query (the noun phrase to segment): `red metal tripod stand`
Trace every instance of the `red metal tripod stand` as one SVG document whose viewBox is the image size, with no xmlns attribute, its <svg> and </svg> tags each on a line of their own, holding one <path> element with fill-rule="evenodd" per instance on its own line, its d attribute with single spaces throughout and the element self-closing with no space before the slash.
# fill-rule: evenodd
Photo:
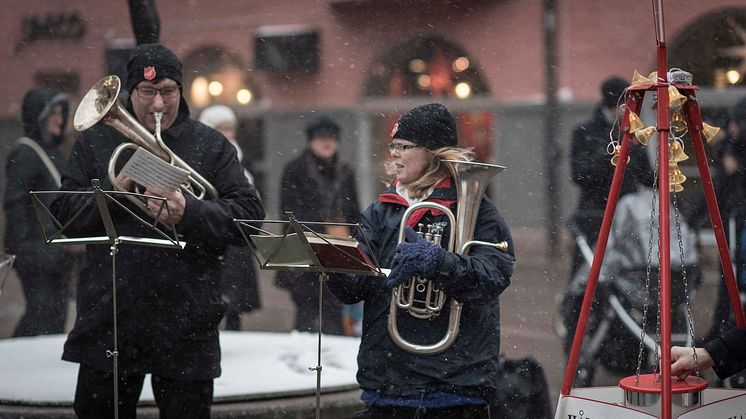
<svg viewBox="0 0 746 419">
<path fill-rule="evenodd" d="M 661 0 L 653 0 L 654 18 L 656 25 L 657 49 L 657 80 L 633 85 L 628 88 L 624 118 L 620 124 L 620 131 L 623 135 L 621 146 L 595 251 L 590 273 L 561 391 L 561 398 L 570 395 L 593 300 L 626 167 L 631 143 L 637 140 L 630 130 L 629 114 L 633 112 L 639 115 L 645 93 L 649 91 L 657 92 L 658 170 L 659 233 L 660 241 L 659 257 L 660 283 L 661 377 L 660 381 L 661 411 L 660 418 L 670 419 L 672 415 L 671 340 L 671 284 L 669 207 L 670 203 L 669 180 L 669 83 L 667 79 L 667 57 Z M 702 139 L 703 125 L 695 92 L 698 88 L 690 84 L 673 84 L 685 98 L 683 110 L 691 139 L 718 248 L 731 306 L 738 326 L 746 328 L 746 321 L 740 301 L 735 277 L 729 254 L 724 230 L 708 166 Z"/>
</svg>

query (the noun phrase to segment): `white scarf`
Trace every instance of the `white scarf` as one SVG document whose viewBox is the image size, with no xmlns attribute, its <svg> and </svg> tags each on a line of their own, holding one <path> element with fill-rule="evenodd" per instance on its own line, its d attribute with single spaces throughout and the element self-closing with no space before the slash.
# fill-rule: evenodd
<svg viewBox="0 0 746 419">
<path fill-rule="evenodd" d="M 419 198 L 410 198 L 406 186 L 400 183 L 396 183 L 396 192 L 408 202 L 410 206 L 417 203 L 421 202 L 425 200 L 434 192 L 435 186 L 431 187 L 428 191 Z"/>
</svg>

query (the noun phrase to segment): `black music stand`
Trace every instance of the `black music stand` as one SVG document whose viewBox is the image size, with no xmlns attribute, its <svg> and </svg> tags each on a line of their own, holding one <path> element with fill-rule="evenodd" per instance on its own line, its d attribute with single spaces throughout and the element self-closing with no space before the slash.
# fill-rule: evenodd
<svg viewBox="0 0 746 419">
<path fill-rule="evenodd" d="M 309 367 L 309 371 L 316 371 L 316 419 L 320 418 L 321 364 L 321 341 L 323 321 L 323 287 L 329 273 L 341 273 L 371 276 L 386 276 L 373 255 L 369 255 L 370 259 L 365 260 L 359 255 L 333 243 L 334 239 L 330 236 L 316 232 L 312 227 L 344 227 L 350 230 L 350 237 L 361 236 L 366 249 L 370 249 L 370 245 L 360 225 L 352 223 L 306 222 L 298 221 L 292 213 L 287 211 L 288 221 L 276 220 L 234 220 L 245 241 L 254 251 L 252 252 L 262 270 L 282 270 L 319 272 L 319 320 L 317 354 L 317 366 Z M 324 263 L 330 256 L 343 258 L 351 263 L 348 267 L 328 266 Z M 274 234 L 255 226 L 263 223 L 284 226 L 282 234 Z M 318 253 L 311 244 L 309 238 L 319 244 L 319 240 L 324 243 L 327 250 L 333 249 L 333 255 Z M 294 251 L 301 250 L 301 256 L 290 262 L 286 257 L 291 244 Z M 257 245 L 258 238 L 269 238 L 275 243 L 269 248 Z"/>
<path fill-rule="evenodd" d="M 158 219 L 164 211 L 171 217 L 166 198 L 157 197 L 130 192 L 106 191 L 101 190 L 99 180 L 92 179 L 93 191 L 42 191 L 30 192 L 35 212 L 45 243 L 49 245 L 57 244 L 80 245 L 109 244 L 112 263 L 113 349 L 106 352 L 107 357 L 112 358 L 114 419 L 118 419 L 118 359 L 117 314 L 116 257 L 119 244 L 125 244 L 183 249 L 186 243 L 179 240 L 173 223 L 168 224 L 171 236 L 157 227 L 163 223 Z M 64 236 L 66 229 L 90 206 L 96 204 L 107 236 L 98 236 L 71 238 Z M 39 197 L 45 195 L 85 195 L 90 196 L 64 225 L 55 217 Z M 123 236 L 118 235 L 109 208 L 110 203 L 123 210 L 162 238 Z M 131 196 L 159 202 L 159 209 L 153 217 L 153 222 L 147 221 L 135 213 L 115 198 L 125 196 Z M 45 225 L 45 220 L 51 220 L 58 230 L 48 237 Z"/>
</svg>

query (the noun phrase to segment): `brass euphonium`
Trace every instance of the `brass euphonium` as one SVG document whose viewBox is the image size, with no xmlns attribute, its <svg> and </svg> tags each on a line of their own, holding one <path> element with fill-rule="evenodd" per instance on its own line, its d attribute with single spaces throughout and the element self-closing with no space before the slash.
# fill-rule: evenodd
<svg viewBox="0 0 746 419">
<path fill-rule="evenodd" d="M 404 230 L 412 213 L 420 208 L 431 208 L 442 212 L 449 218 L 450 230 L 447 251 L 466 254 L 471 247 L 477 245 L 491 246 L 501 251 L 507 251 L 507 242 L 492 243 L 472 240 L 481 201 L 489 180 L 506 168 L 501 166 L 467 161 L 441 160 L 448 168 L 456 183 L 457 201 L 457 213 L 455 217 L 450 209 L 440 204 L 429 202 L 420 202 L 409 207 L 405 212 L 400 223 L 399 242 L 404 241 Z M 399 347 L 408 352 L 423 355 L 441 353 L 453 344 L 459 332 L 462 304 L 451 297 L 449 321 L 446 333 L 440 341 L 430 344 L 417 344 L 406 341 L 399 333 L 397 322 L 398 309 L 404 310 L 417 319 L 432 320 L 440 314 L 447 300 L 446 294 L 435 286 L 431 280 L 414 276 L 393 290 L 388 322 L 389 333 L 392 339 Z M 432 235 L 438 243 L 439 233 L 430 231 L 425 237 Z"/>
<path fill-rule="evenodd" d="M 155 114 L 156 124 L 156 131 L 153 135 L 131 115 L 118 100 L 121 84 L 119 77 L 115 75 L 109 75 L 99 81 L 88 91 L 79 104 L 74 117 L 74 128 L 78 131 L 83 131 L 100 122 L 110 126 L 125 136 L 131 143 L 125 142 L 117 147 L 110 158 L 108 166 L 108 174 L 112 184 L 115 189 L 126 192 L 119 187 L 116 181 L 115 166 L 121 152 L 128 148 L 136 148 L 141 147 L 165 161 L 189 172 L 188 180 L 181 186 L 181 190 L 194 196 L 198 199 L 217 198 L 218 194 L 214 186 L 173 152 L 163 143 L 160 133 L 160 116 Z M 132 195 L 125 196 L 142 210 L 148 212 L 147 203 Z"/>
</svg>

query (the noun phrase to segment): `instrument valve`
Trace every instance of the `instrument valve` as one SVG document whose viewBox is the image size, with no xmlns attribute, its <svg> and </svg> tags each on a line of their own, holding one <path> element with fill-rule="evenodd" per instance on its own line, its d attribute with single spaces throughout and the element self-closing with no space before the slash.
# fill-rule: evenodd
<svg viewBox="0 0 746 419">
<path fill-rule="evenodd" d="M 428 242 L 432 242 L 433 238 L 433 225 L 429 225 L 431 224 L 427 225 L 427 233 L 425 234 L 425 238 Z"/>
<path fill-rule="evenodd" d="M 444 228 L 440 225 L 436 225 L 433 229 L 433 238 L 432 242 L 439 245 L 441 244 L 443 235 Z"/>
</svg>

